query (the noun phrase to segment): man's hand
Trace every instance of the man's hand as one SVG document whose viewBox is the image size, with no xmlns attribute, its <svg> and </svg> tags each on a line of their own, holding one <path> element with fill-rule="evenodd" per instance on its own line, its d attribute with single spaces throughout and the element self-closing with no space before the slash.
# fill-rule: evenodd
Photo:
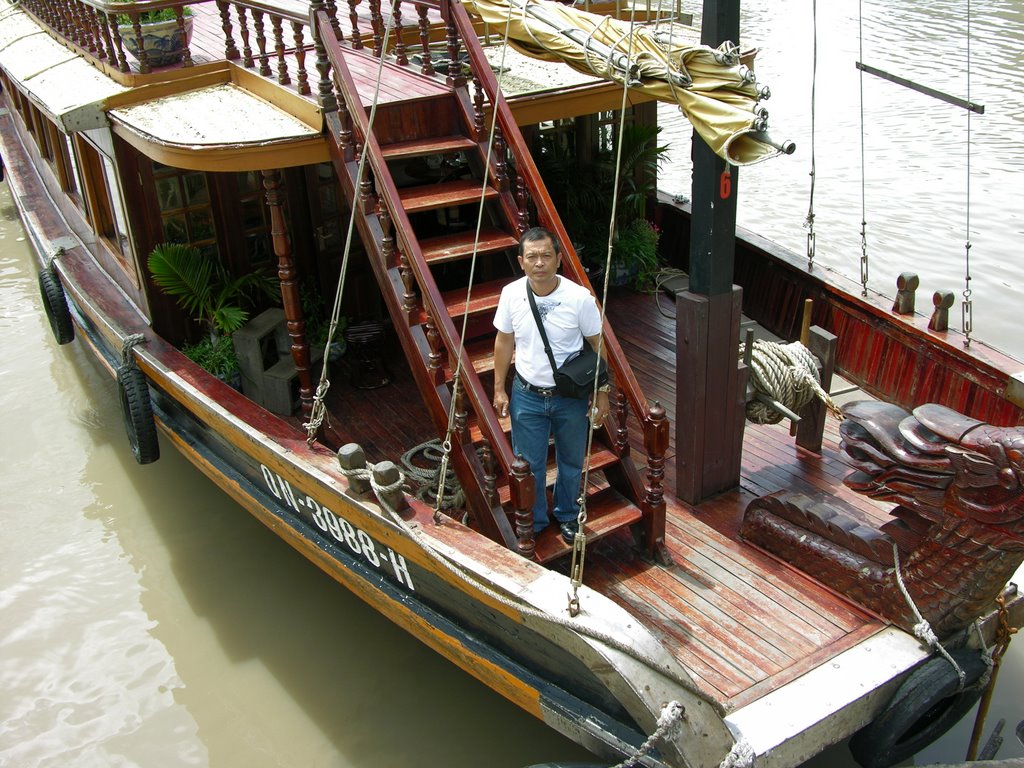
<svg viewBox="0 0 1024 768">
<path fill-rule="evenodd" d="M 494 408 L 498 417 L 503 418 L 508 415 L 509 398 L 502 387 L 500 390 L 496 391 L 493 402 Z"/>
<path fill-rule="evenodd" d="M 602 426 L 610 411 L 608 392 L 598 392 L 596 401 L 591 410 L 592 423 L 594 428 L 598 428 Z"/>
</svg>

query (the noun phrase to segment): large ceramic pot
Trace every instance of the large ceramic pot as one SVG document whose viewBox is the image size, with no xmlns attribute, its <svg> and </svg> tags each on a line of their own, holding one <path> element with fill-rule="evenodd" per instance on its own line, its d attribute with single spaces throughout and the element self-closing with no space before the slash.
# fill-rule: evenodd
<svg viewBox="0 0 1024 768">
<path fill-rule="evenodd" d="M 151 67 L 159 67 L 180 62 L 184 54 L 184 48 L 190 42 L 193 26 L 193 18 L 187 15 L 184 19 L 185 36 L 183 41 L 176 19 L 141 23 L 144 46 Z M 134 29 L 130 24 L 119 25 L 119 32 L 126 48 L 136 59 L 140 59 L 140 51 Z"/>
</svg>

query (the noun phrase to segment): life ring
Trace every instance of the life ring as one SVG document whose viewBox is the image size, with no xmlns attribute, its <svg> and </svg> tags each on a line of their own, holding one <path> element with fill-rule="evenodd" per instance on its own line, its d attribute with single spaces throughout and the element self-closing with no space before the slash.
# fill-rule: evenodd
<svg viewBox="0 0 1024 768">
<path fill-rule="evenodd" d="M 39 272 L 38 278 L 40 291 L 43 301 L 44 308 L 48 318 L 52 332 L 58 344 L 62 345 L 72 342 L 75 336 L 75 331 L 65 293 L 56 270 L 51 266 L 43 269 Z"/>
<path fill-rule="evenodd" d="M 914 671 L 901 685 L 880 715 L 851 738 L 850 751 L 858 763 L 865 768 L 887 768 L 914 755 L 947 731 L 969 712 L 981 696 L 982 686 L 976 685 L 988 668 L 978 651 L 965 648 L 951 651 L 951 655 L 965 675 L 964 686 L 960 691 L 957 672 L 944 657 L 934 656 Z"/>
<path fill-rule="evenodd" d="M 148 464 L 156 461 L 159 457 L 159 444 L 147 379 L 141 370 L 131 363 L 124 363 L 117 370 L 117 381 L 122 412 L 128 437 L 134 457 L 139 464 Z"/>
</svg>

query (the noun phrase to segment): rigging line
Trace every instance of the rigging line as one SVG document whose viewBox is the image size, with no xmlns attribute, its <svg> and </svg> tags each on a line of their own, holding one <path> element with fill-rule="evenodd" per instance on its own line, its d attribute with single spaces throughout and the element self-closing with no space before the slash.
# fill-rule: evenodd
<svg viewBox="0 0 1024 768">
<path fill-rule="evenodd" d="M 815 216 L 814 211 L 814 198 L 816 178 L 816 159 L 815 148 L 816 126 L 816 87 L 818 32 L 817 0 L 812 0 L 812 22 L 813 26 L 812 43 L 811 123 L 810 184 L 808 212 L 804 223 L 808 230 L 807 237 L 807 250 L 808 270 L 813 269 L 815 255 L 816 237 L 814 227 Z"/>
<path fill-rule="evenodd" d="M 498 87 L 492 107 L 491 123 L 488 136 L 488 150 L 485 158 L 474 240 L 460 336 L 460 342 L 454 369 L 451 403 L 449 407 L 446 437 L 442 445 L 443 452 L 441 470 L 438 475 L 438 505 L 435 510 L 435 522 L 440 522 L 440 505 L 444 492 L 447 465 L 451 449 L 451 436 L 455 426 L 455 413 L 458 389 L 461 381 L 463 367 L 462 362 L 465 349 L 465 341 L 470 311 L 471 294 L 474 283 L 480 236 L 485 208 L 488 185 L 490 177 L 490 164 L 493 152 L 499 103 L 501 99 L 501 83 L 505 70 L 504 66 L 510 32 L 512 13 L 512 6 L 509 2 L 497 80 Z"/>
<path fill-rule="evenodd" d="M 862 286 L 862 296 L 867 296 L 868 268 L 866 206 L 865 190 L 866 182 L 865 147 L 864 112 L 864 84 L 863 70 L 859 70 L 860 116 L 860 144 L 861 166 L 861 202 L 862 206 L 861 237 L 860 279 Z M 862 0 L 858 0 L 858 28 L 859 60 L 863 61 L 863 19 Z"/>
<path fill-rule="evenodd" d="M 364 138 L 353 191 L 357 195 L 365 173 L 365 167 L 379 99 L 384 61 L 391 32 L 392 20 L 385 18 L 383 22 L 385 29 L 368 123 L 367 132 Z M 343 255 L 327 338 L 325 344 L 325 350 L 330 348 L 337 327 L 350 254 L 358 201 L 354 201 L 351 207 Z M 303 425 L 307 432 L 307 443 L 311 448 L 317 433 L 327 413 L 325 399 L 331 383 L 327 377 L 328 369 L 326 358 L 321 368 L 321 374 L 315 395 L 309 422 Z"/>
<path fill-rule="evenodd" d="M 623 141 L 630 83 L 626 75 L 623 79 L 623 87 L 619 115 L 618 137 L 607 246 L 601 306 L 600 311 L 601 326 L 596 353 L 600 361 L 604 350 L 604 334 L 612 252 L 615 232 L 615 225 L 618 203 Z M 586 550 L 586 538 L 584 534 L 584 526 L 587 520 L 586 499 L 593 445 L 594 423 L 588 431 L 577 520 L 577 534 L 573 542 L 570 578 L 572 593 L 569 597 L 569 612 L 574 616 L 580 612 L 578 590 L 583 582 L 583 572 Z M 632 61 L 636 8 L 634 4 L 631 8 L 628 39 L 627 60 Z M 596 414 L 596 403 L 598 395 L 600 365 L 596 365 L 591 398 L 591 422 Z"/>
<path fill-rule="evenodd" d="M 973 322 L 971 290 L 970 252 L 971 248 L 970 233 L 971 196 L 971 141 L 972 111 L 968 109 L 967 114 L 966 178 L 965 270 L 965 288 L 963 292 L 962 315 L 962 330 L 965 337 L 963 343 L 965 347 L 970 347 Z M 966 24 L 967 46 L 967 101 L 971 101 L 971 0 L 967 0 L 967 17 Z"/>
</svg>

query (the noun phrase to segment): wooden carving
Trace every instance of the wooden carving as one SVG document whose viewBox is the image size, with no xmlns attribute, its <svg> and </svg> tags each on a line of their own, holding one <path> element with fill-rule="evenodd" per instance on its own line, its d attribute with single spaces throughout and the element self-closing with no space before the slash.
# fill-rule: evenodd
<svg viewBox="0 0 1024 768">
<path fill-rule="evenodd" d="M 897 406 L 878 402 L 856 402 L 844 408 L 847 419 L 841 424 L 842 447 L 855 470 L 844 481 L 848 487 L 874 498 L 898 504 L 891 511 L 894 519 L 877 528 L 842 512 L 838 500 L 816 502 L 804 496 L 785 492 L 755 499 L 748 507 L 740 532 L 746 539 L 776 554 L 826 584 L 911 632 L 919 620 L 896 579 L 896 554 L 907 594 L 940 638 L 968 625 L 993 601 L 1024 559 L 1024 427 L 998 428 L 934 404 L 920 406 L 911 414 Z"/>
</svg>

